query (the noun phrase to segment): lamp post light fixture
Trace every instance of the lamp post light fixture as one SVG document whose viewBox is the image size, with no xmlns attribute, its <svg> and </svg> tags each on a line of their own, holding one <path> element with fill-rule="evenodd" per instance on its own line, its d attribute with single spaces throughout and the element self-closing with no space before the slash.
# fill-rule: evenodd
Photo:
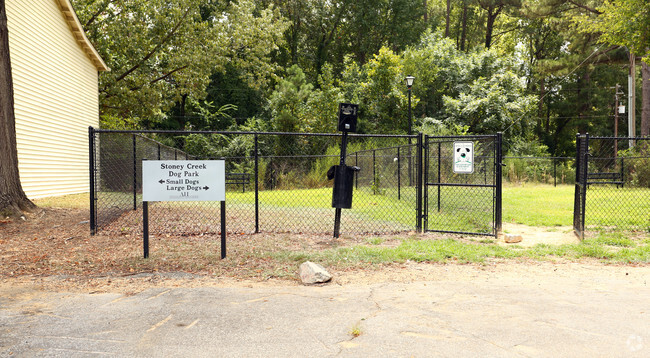
<svg viewBox="0 0 650 358">
<path fill-rule="evenodd" d="M 411 91 L 412 87 L 415 77 L 410 75 L 407 75 L 405 79 L 405 83 L 407 87 L 408 93 L 408 119 L 409 123 L 408 130 L 408 134 L 411 135 L 412 133 L 412 119 L 411 98 Z"/>
</svg>

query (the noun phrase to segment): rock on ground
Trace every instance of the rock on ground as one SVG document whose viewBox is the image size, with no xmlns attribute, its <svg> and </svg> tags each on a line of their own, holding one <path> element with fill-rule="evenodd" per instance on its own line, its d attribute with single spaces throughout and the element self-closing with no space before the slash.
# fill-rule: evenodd
<svg viewBox="0 0 650 358">
<path fill-rule="evenodd" d="M 301 281 L 305 284 L 311 284 L 327 282 L 331 280 L 332 276 L 324 267 L 319 264 L 307 261 L 300 265 L 299 273 Z"/>
</svg>

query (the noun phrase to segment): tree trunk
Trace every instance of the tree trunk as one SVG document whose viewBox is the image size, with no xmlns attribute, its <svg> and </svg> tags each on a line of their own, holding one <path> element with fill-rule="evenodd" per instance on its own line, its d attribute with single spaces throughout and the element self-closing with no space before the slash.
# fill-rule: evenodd
<svg viewBox="0 0 650 358">
<path fill-rule="evenodd" d="M 427 0 L 424 0 L 424 12 L 423 19 L 426 24 L 428 21 L 428 4 Z"/>
<path fill-rule="evenodd" d="M 644 61 L 642 61 L 642 104 L 641 127 L 641 136 L 650 136 L 650 66 Z"/>
<path fill-rule="evenodd" d="M 450 20 L 451 4 L 451 0 L 447 0 L 446 3 L 445 28 L 445 36 L 447 39 L 450 35 Z"/>
<path fill-rule="evenodd" d="M 539 86 L 538 105 L 538 127 L 539 129 L 544 128 L 544 130 L 548 132 L 549 128 L 549 124 L 547 121 L 545 127 L 542 127 L 542 120 L 544 117 L 544 104 L 543 100 L 545 95 L 545 79 L 543 76 L 540 80 Z"/>
<path fill-rule="evenodd" d="M 498 16 L 502 10 L 504 5 L 501 3 L 495 6 L 491 5 L 484 9 L 487 11 L 486 32 L 485 42 L 485 46 L 488 50 L 491 47 L 493 31 L 494 31 L 494 25 Z"/>
<path fill-rule="evenodd" d="M 11 69 L 5 0 L 0 0 L 0 216 L 18 216 L 24 211 L 30 211 L 37 208 L 26 196 L 22 188 L 19 176 L 16 142 L 15 122 L 12 75 Z"/>
<path fill-rule="evenodd" d="M 467 28 L 467 19 L 468 5 L 466 1 L 464 1 L 463 6 L 461 32 L 460 51 L 465 51 L 466 36 Z"/>
</svg>

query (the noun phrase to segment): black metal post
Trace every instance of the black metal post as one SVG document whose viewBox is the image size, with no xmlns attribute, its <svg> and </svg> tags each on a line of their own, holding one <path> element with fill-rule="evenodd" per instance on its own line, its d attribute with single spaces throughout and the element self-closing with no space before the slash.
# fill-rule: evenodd
<svg viewBox="0 0 650 358">
<path fill-rule="evenodd" d="M 422 133 L 418 133 L 417 140 L 417 181 L 416 179 L 417 187 L 416 191 L 417 193 L 417 207 L 416 214 L 417 212 L 416 224 L 416 228 L 418 232 L 422 232 L 423 207 L 422 202 L 422 186 L 423 154 L 423 150 Z"/>
<path fill-rule="evenodd" d="M 588 168 L 589 146 L 589 135 L 587 132 L 585 135 L 585 149 L 583 157 L 583 164 L 581 168 L 582 181 L 584 184 L 582 188 L 582 204 L 581 206 L 582 210 L 581 215 L 582 235 L 581 240 L 584 236 L 584 234 L 586 211 L 586 195 L 588 184 L 587 186 L 588 174 Z"/>
<path fill-rule="evenodd" d="M 174 149 L 174 159 L 177 160 L 177 149 Z"/>
<path fill-rule="evenodd" d="M 137 164 L 136 143 L 136 136 L 134 133 L 132 137 L 133 143 L 133 210 L 137 210 Z"/>
<path fill-rule="evenodd" d="M 89 183 L 90 189 L 89 193 L 90 197 L 90 219 L 89 217 L 91 235 L 94 235 L 96 232 L 96 208 L 95 185 L 95 132 L 93 127 L 89 127 Z"/>
<path fill-rule="evenodd" d="M 221 224 L 221 259 L 227 258 L 226 257 L 226 202 L 221 200 L 220 204 Z"/>
<path fill-rule="evenodd" d="M 373 149 L 372 154 L 373 152 L 373 194 L 377 194 L 378 190 L 376 178 L 376 150 Z"/>
<path fill-rule="evenodd" d="M 358 189 L 358 184 L 359 176 L 357 172 L 355 175 L 355 189 Z M 355 152 L 355 166 L 358 166 L 358 152 Z"/>
<path fill-rule="evenodd" d="M 423 224 L 422 230 L 423 232 L 428 230 L 429 204 L 429 199 L 428 195 L 429 189 L 429 161 L 430 155 L 429 142 L 429 138 L 425 134 L 423 141 L 424 141 L 423 168 L 423 186 L 424 184 L 423 193 L 423 206 L 422 210 L 423 214 Z"/>
<path fill-rule="evenodd" d="M 412 120 L 411 97 L 411 87 L 407 85 L 408 93 L 408 134 L 411 135 L 412 133 Z M 413 186 L 412 171 L 412 161 L 411 142 L 411 138 L 409 138 L 408 164 L 409 180 L 409 186 Z"/>
<path fill-rule="evenodd" d="M 147 201 L 143 201 L 143 245 L 144 257 L 145 259 L 149 257 L 149 231 L 148 208 L 148 203 Z"/>
<path fill-rule="evenodd" d="M 576 148 L 575 171 L 575 180 L 574 197 L 573 224 L 574 232 L 581 240 L 583 237 L 583 228 L 580 223 L 581 217 L 581 209 L 580 207 L 582 202 L 581 198 L 582 192 L 581 184 L 580 182 L 582 178 L 580 174 L 581 168 L 581 160 L 582 156 L 581 153 L 582 147 L 580 134 L 578 133 L 576 136 Z"/>
<path fill-rule="evenodd" d="M 159 142 L 157 145 L 157 159 L 160 160 L 161 158 L 161 146 Z"/>
<path fill-rule="evenodd" d="M 411 99 L 411 88 L 409 85 L 408 90 L 408 119 L 409 123 L 408 130 L 408 134 L 411 135 L 412 133 L 412 118 Z"/>
<path fill-rule="evenodd" d="M 487 184 L 487 169 L 486 165 L 487 159 L 484 154 L 483 159 L 483 164 L 484 180 L 484 184 Z"/>
<path fill-rule="evenodd" d="M 400 149 L 401 148 L 397 147 L 397 171 L 398 191 L 398 200 L 401 200 L 401 169 L 400 160 L 401 162 L 400 155 Z"/>
<path fill-rule="evenodd" d="M 501 234 L 502 230 L 502 169 L 503 165 L 502 146 L 502 132 L 497 132 L 496 137 L 496 142 L 495 175 L 496 194 L 495 211 L 495 236 L 497 237 Z"/>
<path fill-rule="evenodd" d="M 255 233 L 259 233 L 259 159 L 258 136 L 259 135 L 255 134 L 254 139 L 254 152 L 255 150 L 254 159 L 255 163 L 254 164 L 255 170 L 254 174 L 255 178 Z"/>
<path fill-rule="evenodd" d="M 340 152 L 340 166 L 345 166 L 345 162 L 347 149 L 347 141 L 348 133 L 344 130 L 342 137 L 341 147 Z M 339 238 L 340 234 L 341 208 L 335 208 L 335 220 L 334 231 L 333 235 L 335 238 Z"/>
<path fill-rule="evenodd" d="M 625 181 L 624 168 L 624 162 L 625 158 L 622 157 L 621 160 L 621 179 L 622 185 L 621 183 L 621 188 L 624 188 Z"/>
<path fill-rule="evenodd" d="M 438 182 L 437 191 L 437 195 L 438 193 L 437 200 L 437 207 L 439 213 L 441 210 L 441 184 L 440 186 L 441 180 L 441 142 L 438 142 L 438 171 L 437 184 Z"/>
<path fill-rule="evenodd" d="M 556 167 L 557 165 L 556 160 L 557 159 L 553 158 L 553 171 L 554 183 L 554 187 L 556 187 L 557 177 Z"/>
</svg>

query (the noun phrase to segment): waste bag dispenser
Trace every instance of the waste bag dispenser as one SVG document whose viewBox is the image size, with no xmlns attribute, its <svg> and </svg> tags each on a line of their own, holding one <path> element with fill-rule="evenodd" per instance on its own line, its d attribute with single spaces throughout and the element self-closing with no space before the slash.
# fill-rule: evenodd
<svg viewBox="0 0 650 358">
<path fill-rule="evenodd" d="M 327 174 L 329 180 L 334 179 L 333 195 L 332 200 L 332 208 L 343 208 L 350 209 L 352 206 L 353 186 L 354 180 L 354 174 L 360 170 L 360 168 L 356 166 L 336 165 L 330 168 Z"/>
</svg>

